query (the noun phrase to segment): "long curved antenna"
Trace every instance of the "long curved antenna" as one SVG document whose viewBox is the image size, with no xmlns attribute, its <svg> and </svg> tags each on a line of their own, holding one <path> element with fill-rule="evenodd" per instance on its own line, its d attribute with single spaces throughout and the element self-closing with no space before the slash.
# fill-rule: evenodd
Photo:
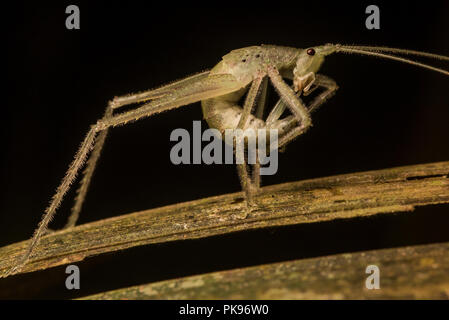
<svg viewBox="0 0 449 320">
<path fill-rule="evenodd" d="M 386 53 L 396 53 L 400 54 L 409 55 L 419 56 L 440 60 L 449 61 L 449 57 L 447 56 L 431 53 L 418 51 L 414 50 L 394 48 L 388 47 L 366 46 L 362 46 L 354 45 L 356 46 L 349 45 L 345 45 L 342 47 L 353 49 L 373 52 Z"/>
<path fill-rule="evenodd" d="M 393 55 L 387 54 L 379 52 L 373 50 L 377 47 L 365 47 L 370 49 L 370 50 L 365 50 L 357 48 L 357 46 L 349 46 L 336 44 L 335 47 L 335 52 L 340 52 L 352 54 L 357 54 L 373 56 L 375 57 L 392 60 L 404 63 L 413 65 L 441 73 L 445 75 L 449 76 L 449 71 L 429 65 L 415 61 Z M 407 51 L 415 53 L 416 52 L 403 49 L 389 48 L 390 52 L 392 50 L 398 53 L 404 53 Z M 429 57 L 433 56 L 433 54 L 421 52 L 419 52 L 419 55 Z M 437 59 L 449 60 L 449 57 L 434 55 L 440 57 Z M 383 46 L 378 48 L 384 48 Z"/>
</svg>

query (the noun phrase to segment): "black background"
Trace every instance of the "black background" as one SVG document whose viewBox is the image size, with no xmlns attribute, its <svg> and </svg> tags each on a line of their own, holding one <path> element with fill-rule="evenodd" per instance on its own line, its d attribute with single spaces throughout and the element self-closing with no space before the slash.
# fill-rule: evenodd
<svg viewBox="0 0 449 320">
<path fill-rule="evenodd" d="M 0 246 L 29 238 L 88 128 L 103 114 L 108 100 L 115 96 L 148 89 L 212 67 L 230 50 L 263 43 L 305 48 L 326 43 L 381 45 L 427 51 L 449 55 L 448 1 L 405 2 L 320 2 L 316 1 L 268 2 L 218 2 L 181 4 L 170 2 L 154 5 L 147 2 L 90 2 L 64 2 L 51 6 L 40 3 L 18 3 L 4 11 L 4 43 L 7 90 L 1 112 L 2 122 L 0 228 Z M 399 63 L 358 56 L 336 55 L 327 58 L 320 72 L 334 78 L 340 86 L 338 94 L 313 115 L 314 128 L 289 145 L 285 153 L 279 155 L 279 170 L 275 176 L 263 178 L 264 185 L 345 173 L 445 160 L 449 159 L 449 120 L 448 78 L 440 74 Z M 244 233 L 201 240 L 129 250 L 116 261 L 113 255 L 99 261 L 90 286 L 80 295 L 111 288 L 209 271 L 288 259 L 409 244 L 449 240 L 447 206 L 437 206 L 387 218 L 381 217 L 300 227 L 290 227 Z M 231 165 L 172 165 L 168 154 L 173 144 L 169 140 L 170 132 L 178 127 L 192 131 L 192 120 L 202 120 L 201 105 L 197 103 L 111 130 L 80 218 L 84 223 L 131 212 L 240 190 L 236 169 Z M 98 273 L 103 273 L 112 261 L 123 268 L 132 268 L 134 276 L 119 276 L 108 285 L 100 284 Z M 81 9 L 81 30 L 65 29 L 65 7 L 76 3 Z M 381 30 L 365 29 L 365 7 L 374 3 L 380 7 Z M 68 216 L 74 195 L 73 191 L 68 194 L 51 228 L 62 227 Z M 429 61 L 434 65 L 447 68 L 447 64 Z M 61 297 L 56 292 L 46 295 Z"/>
</svg>

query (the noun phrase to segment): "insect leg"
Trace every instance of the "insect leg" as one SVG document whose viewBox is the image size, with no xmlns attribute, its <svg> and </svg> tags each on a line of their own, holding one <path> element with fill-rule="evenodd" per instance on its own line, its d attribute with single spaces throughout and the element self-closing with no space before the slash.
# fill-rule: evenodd
<svg viewBox="0 0 449 320">
<path fill-rule="evenodd" d="M 94 125 L 89 131 L 75 156 L 75 158 L 70 165 L 68 170 L 51 201 L 50 205 L 47 208 L 43 217 L 34 233 L 31 241 L 23 256 L 19 260 L 6 274 L 0 276 L 5 277 L 11 274 L 19 272 L 29 259 L 34 249 L 37 245 L 42 236 L 46 233 L 49 223 L 52 219 L 56 210 L 59 206 L 64 196 L 73 182 L 78 172 L 83 165 L 94 143 L 97 132 L 97 129 Z"/>
<path fill-rule="evenodd" d="M 335 94 L 338 89 L 338 86 L 334 80 L 329 77 L 320 74 L 316 74 L 316 78 L 314 83 L 317 87 L 321 87 L 325 90 L 312 100 L 312 101 L 307 107 L 310 113 L 317 109 Z"/>
<path fill-rule="evenodd" d="M 126 112 L 118 115 L 104 118 L 100 120 L 94 125 L 90 129 L 68 170 L 46 210 L 42 219 L 32 238 L 30 243 L 24 254 L 13 267 L 0 277 L 5 277 L 11 274 L 19 272 L 28 261 L 41 238 L 45 233 L 56 211 L 84 163 L 95 142 L 95 138 L 98 133 L 107 129 L 110 127 L 141 119 L 158 113 L 202 100 L 226 94 L 238 90 L 246 85 L 237 82 L 233 76 L 224 74 L 201 79 L 178 89 L 173 93 L 145 104 L 135 110 Z"/>
<path fill-rule="evenodd" d="M 316 110 L 329 99 L 333 96 L 338 89 L 338 86 L 334 80 L 328 77 L 317 73 L 315 83 L 316 86 L 324 88 L 325 90 L 312 100 L 312 101 L 307 107 L 310 113 Z M 279 139 L 279 148 L 283 147 L 294 139 L 298 136 L 303 133 L 301 125 L 297 125 L 286 134 Z M 288 121 L 286 126 L 289 127 L 294 125 L 297 121 L 295 117 L 290 116 L 280 121 Z M 274 125 L 273 123 L 270 125 Z"/>
<path fill-rule="evenodd" d="M 260 170 L 260 164 L 258 156 L 258 154 L 256 158 L 256 162 L 253 166 L 252 177 L 252 182 L 256 193 L 260 188 L 261 183 Z M 258 153 L 258 150 L 257 151 Z"/>
<path fill-rule="evenodd" d="M 286 103 L 281 99 L 280 98 L 269 114 L 265 122 L 266 122 L 267 127 L 271 127 L 273 123 L 277 121 L 280 118 L 287 107 Z"/>
<path fill-rule="evenodd" d="M 204 71 L 174 82 L 156 89 L 149 90 L 144 92 L 121 96 L 119 97 L 115 97 L 112 103 L 112 109 L 116 109 L 122 106 L 127 105 L 134 103 L 138 103 L 159 98 L 171 93 L 179 89 L 198 82 L 203 80 L 207 78 L 209 74 L 209 70 Z"/>
<path fill-rule="evenodd" d="M 264 77 L 262 81 L 261 87 L 261 91 L 260 96 L 255 114 L 255 117 L 259 119 L 263 119 L 264 111 L 267 104 L 268 94 L 268 77 Z M 260 188 L 261 182 L 260 169 L 260 165 L 258 153 L 256 157 L 256 162 L 253 166 L 252 175 L 252 182 L 254 187 L 256 193 Z M 257 153 L 259 152 L 257 148 Z"/>
<path fill-rule="evenodd" d="M 253 180 L 248 172 L 248 165 L 243 154 L 243 163 L 237 163 L 237 169 L 239 176 L 241 185 L 244 192 L 247 205 L 253 205 L 253 196 L 257 191 L 260 185 L 260 178 L 254 181 L 255 172 L 259 170 L 253 168 Z M 253 109 L 257 100 L 263 80 L 265 76 L 264 75 L 260 75 L 253 80 L 253 81 L 244 103 L 243 111 L 236 129 L 246 129 L 249 116 Z M 239 141 L 239 143 L 244 143 L 244 141 Z M 257 164 L 254 166 L 257 167 Z"/>
<path fill-rule="evenodd" d="M 270 126 L 281 117 L 283 113 L 287 107 L 287 104 L 280 98 L 271 111 L 268 116 L 266 120 L 266 122 L 267 126 Z M 312 86 L 310 90 L 308 90 L 306 94 L 303 95 L 309 95 L 319 87 L 318 85 L 314 85 L 316 86 Z M 298 98 L 300 96 L 302 92 L 301 91 L 295 94 Z M 314 84 L 317 84 L 315 83 L 316 78 L 315 77 Z M 316 75 L 316 77 L 318 76 L 320 75 Z"/>
<path fill-rule="evenodd" d="M 230 74 L 220 74 L 218 75 L 210 75 L 206 78 L 203 78 L 185 85 L 167 93 L 162 96 L 155 99 L 142 105 L 138 108 L 121 114 L 115 115 L 108 119 L 99 120 L 98 124 L 101 127 L 117 126 L 126 124 L 133 121 L 159 113 L 173 109 L 196 102 L 212 98 L 236 91 L 247 85 L 239 82 Z"/>
<path fill-rule="evenodd" d="M 255 117 L 259 119 L 261 119 L 263 118 L 263 114 L 267 103 L 268 91 L 268 78 L 266 77 L 265 76 L 262 82 L 260 96 L 257 106 L 257 108 L 255 113 Z"/>
<path fill-rule="evenodd" d="M 79 214 L 82 208 L 90 183 L 103 147 L 108 133 L 108 128 L 99 133 L 94 146 L 92 152 L 88 158 L 86 168 L 83 173 L 83 177 L 80 182 L 80 186 L 78 190 L 76 195 L 75 202 L 72 208 L 71 213 L 66 224 L 63 229 L 73 227 L 76 223 L 79 217 Z M 105 112 L 104 119 L 108 118 L 112 116 L 112 103 L 110 102 Z"/>
<path fill-rule="evenodd" d="M 142 102 L 147 100 L 159 98 L 167 94 L 176 89 L 198 81 L 207 78 L 209 71 L 205 71 L 191 76 L 153 90 L 149 90 L 145 92 L 116 97 L 111 101 L 109 103 L 103 118 L 105 119 L 112 117 L 113 110 L 129 104 Z M 77 194 L 74 205 L 67 223 L 63 229 L 75 226 L 81 210 L 94 172 L 108 133 L 108 128 L 99 133 L 92 152 L 87 162 Z"/>
<path fill-rule="evenodd" d="M 248 93 L 244 104 L 243 111 L 238 124 L 237 129 L 246 129 L 247 127 L 249 115 L 251 114 L 255 106 L 257 99 L 258 95 L 259 97 L 260 90 L 264 76 L 260 75 L 254 79 Z"/>
<path fill-rule="evenodd" d="M 268 67 L 268 74 L 270 78 L 273 85 L 278 92 L 281 98 L 287 105 L 287 106 L 293 114 L 300 125 L 297 129 L 298 135 L 305 132 L 308 128 L 312 125 L 310 117 L 309 112 L 301 100 L 297 97 L 295 93 L 285 82 L 280 75 L 278 70 L 273 67 Z"/>
</svg>

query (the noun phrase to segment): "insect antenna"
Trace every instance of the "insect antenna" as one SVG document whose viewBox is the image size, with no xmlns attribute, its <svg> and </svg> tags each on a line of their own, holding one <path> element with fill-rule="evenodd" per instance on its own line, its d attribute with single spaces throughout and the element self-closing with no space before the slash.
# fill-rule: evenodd
<svg viewBox="0 0 449 320">
<path fill-rule="evenodd" d="M 449 71 L 426 64 L 412 60 L 390 54 L 384 53 L 386 52 L 412 55 L 425 57 L 448 61 L 449 61 L 449 57 L 441 55 L 430 53 L 411 50 L 385 47 L 354 46 L 346 45 L 335 45 L 336 52 L 340 52 L 352 54 L 368 55 L 380 58 L 392 60 L 404 63 L 413 65 L 434 71 L 441 73 L 445 75 L 449 76 Z"/>
<path fill-rule="evenodd" d="M 373 52 L 386 53 L 395 53 L 399 54 L 419 56 L 440 60 L 449 61 L 449 57 L 447 56 L 431 53 L 418 51 L 414 50 L 394 48 L 387 47 L 367 46 L 353 46 L 345 45 L 342 47 L 353 49 Z"/>
</svg>

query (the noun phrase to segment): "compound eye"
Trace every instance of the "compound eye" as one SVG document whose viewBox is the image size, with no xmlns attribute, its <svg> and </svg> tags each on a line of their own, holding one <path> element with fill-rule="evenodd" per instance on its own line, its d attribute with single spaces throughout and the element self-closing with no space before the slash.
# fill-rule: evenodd
<svg viewBox="0 0 449 320">
<path fill-rule="evenodd" d="M 308 49 L 307 48 L 307 53 L 310 57 L 311 56 L 315 55 L 315 50 L 312 48 Z"/>
</svg>

